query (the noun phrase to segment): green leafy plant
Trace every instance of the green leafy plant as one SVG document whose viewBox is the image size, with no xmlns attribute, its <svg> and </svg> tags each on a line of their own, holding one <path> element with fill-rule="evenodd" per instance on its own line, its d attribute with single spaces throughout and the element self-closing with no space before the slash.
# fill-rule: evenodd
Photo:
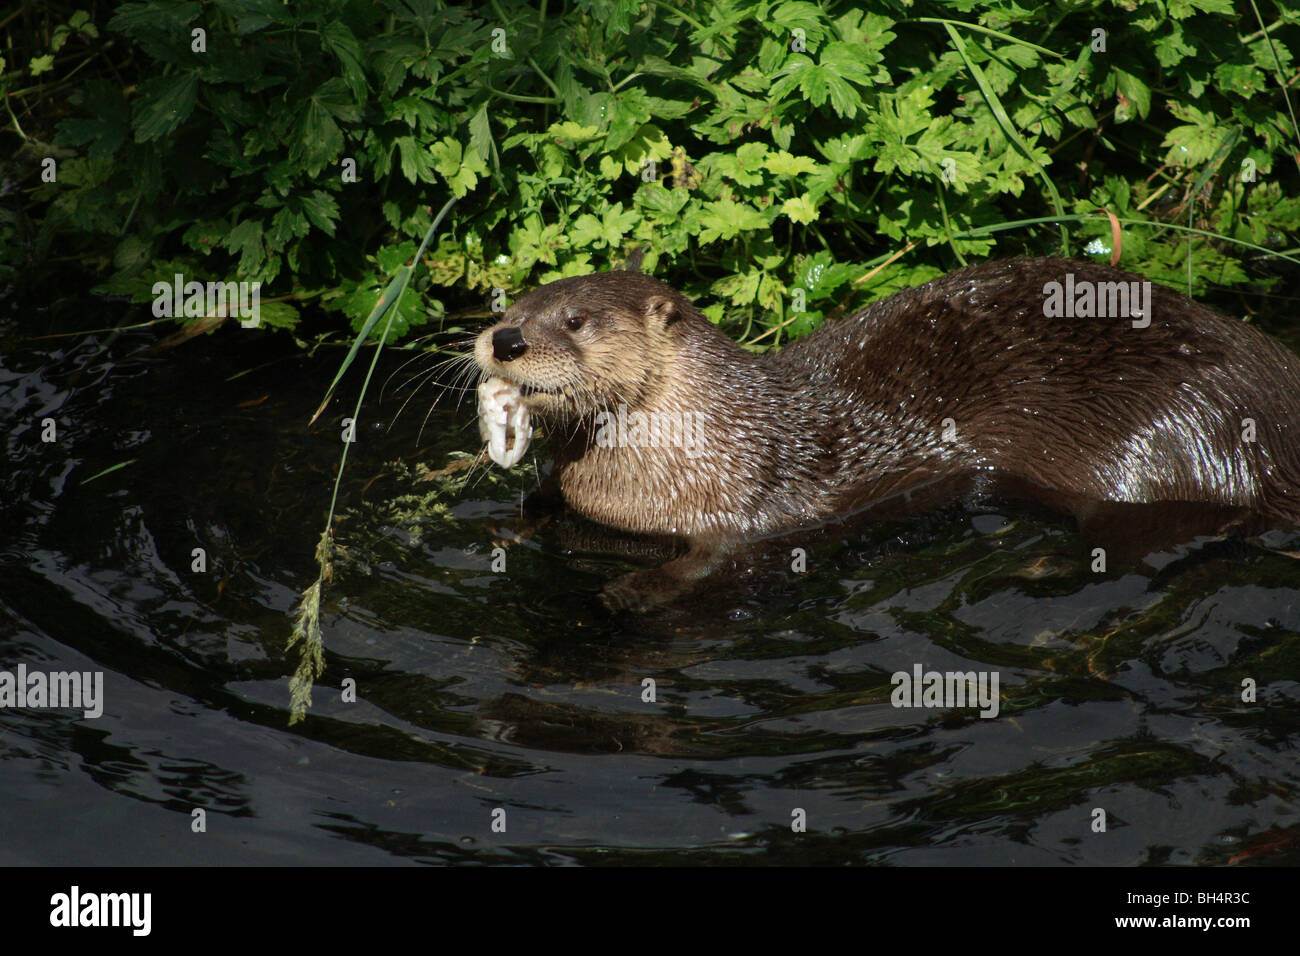
<svg viewBox="0 0 1300 956">
<path fill-rule="evenodd" d="M 143 0 L 104 10 L 65 4 L 20 7 L 15 58 L 1 74 L 18 151 L 4 173 L 21 195 L 20 211 L 2 218 L 7 276 L 29 275 L 44 262 L 77 260 L 103 291 L 148 302 L 153 282 L 177 273 L 262 281 L 265 324 L 298 328 L 305 307 L 361 328 L 384 287 L 409 261 L 442 200 L 463 198 L 403 299 L 398 337 L 458 311 L 481 310 L 485 295 L 609 266 L 644 244 L 647 266 L 701 298 L 710 314 L 768 345 L 811 330 L 827 315 L 977 257 L 1051 251 L 1111 256 L 1110 211 L 1124 223 L 1122 265 L 1163 280 L 1193 288 L 1276 281 L 1250 265 L 1263 249 L 1294 257 L 1300 216 L 1297 128 L 1285 92 L 1295 82 L 1300 15 L 1283 5 L 1235 5 L 1225 0 L 958 3 L 771 0 L 492 2 L 470 6 L 423 0 Z M 43 158 L 55 159 L 57 180 L 41 179 Z"/>
</svg>

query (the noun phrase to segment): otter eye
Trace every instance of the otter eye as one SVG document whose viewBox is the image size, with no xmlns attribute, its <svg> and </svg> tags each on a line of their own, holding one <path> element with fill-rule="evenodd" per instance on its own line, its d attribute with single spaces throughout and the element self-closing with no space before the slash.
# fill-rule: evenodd
<svg viewBox="0 0 1300 956">
<path fill-rule="evenodd" d="M 586 317 L 582 315 L 570 315 L 566 321 L 566 325 L 569 330 L 576 332 L 582 328 L 586 321 Z"/>
</svg>

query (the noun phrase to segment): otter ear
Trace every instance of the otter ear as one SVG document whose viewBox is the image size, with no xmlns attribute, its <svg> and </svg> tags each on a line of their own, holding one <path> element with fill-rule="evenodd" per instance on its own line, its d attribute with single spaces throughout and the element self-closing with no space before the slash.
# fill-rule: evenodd
<svg viewBox="0 0 1300 956">
<path fill-rule="evenodd" d="M 668 297 L 660 295 L 654 295 L 647 300 L 645 308 L 645 316 L 648 323 L 656 323 L 665 327 L 677 321 L 681 316 L 678 304 Z"/>
</svg>

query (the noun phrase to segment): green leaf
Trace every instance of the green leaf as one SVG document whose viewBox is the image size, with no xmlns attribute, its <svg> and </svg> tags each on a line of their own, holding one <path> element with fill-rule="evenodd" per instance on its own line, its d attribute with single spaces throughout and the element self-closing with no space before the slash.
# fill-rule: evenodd
<svg viewBox="0 0 1300 956">
<path fill-rule="evenodd" d="M 790 51 L 788 45 L 783 38 L 765 37 L 760 46 L 756 65 L 758 70 L 762 75 L 770 77 L 776 73 L 783 65 Z"/>
<path fill-rule="evenodd" d="M 598 126 L 584 126 L 571 121 L 565 121 L 552 124 L 545 133 L 557 143 L 568 149 L 577 144 L 588 142 L 599 137 L 600 133 Z"/>
<path fill-rule="evenodd" d="M 835 31 L 839 39 L 846 43 L 861 46 L 871 53 L 879 53 L 896 38 L 896 34 L 890 29 L 895 25 L 895 21 L 883 15 L 875 13 L 864 13 L 861 9 L 848 11 L 835 21 Z"/>
<path fill-rule="evenodd" d="M 818 218 L 817 205 L 806 195 L 786 200 L 781 207 L 782 212 L 789 216 L 792 221 L 803 224 L 811 223 Z"/>
<path fill-rule="evenodd" d="M 828 43 L 819 56 L 819 65 L 842 79 L 864 86 L 872 85 L 876 79 L 875 65 L 883 60 L 883 54 L 865 46 L 838 42 Z"/>
<path fill-rule="evenodd" d="M 711 290 L 715 296 L 728 298 L 733 305 L 742 306 L 753 302 L 757 297 L 759 285 L 763 275 L 762 270 L 753 270 L 743 273 L 738 273 L 722 278 L 714 283 Z"/>
<path fill-rule="evenodd" d="M 273 248 L 282 248 L 295 238 L 302 238 L 310 233 L 310 224 L 303 213 L 288 206 L 284 206 L 277 211 L 272 218 L 270 227 L 266 233 L 266 241 Z"/>
<path fill-rule="evenodd" d="M 482 158 L 473 149 L 465 151 L 455 139 L 447 137 L 429 147 L 435 170 L 444 178 L 451 189 L 454 197 L 462 197 L 476 185 L 479 177 L 487 173 L 487 168 Z"/>
<path fill-rule="evenodd" d="M 140 271 L 148 262 L 152 251 L 147 243 L 136 237 L 128 237 L 122 241 L 114 252 L 113 265 L 121 273 L 134 274 Z"/>
<path fill-rule="evenodd" d="M 1225 89 L 1244 97 L 1249 97 L 1264 90 L 1267 85 L 1263 71 L 1251 63 L 1224 63 L 1215 68 L 1214 75 L 1216 82 Z"/>
<path fill-rule="evenodd" d="M 188 118 L 195 104 L 197 92 L 197 73 L 187 72 L 143 82 L 140 95 L 135 104 L 135 112 L 132 125 L 135 131 L 135 140 L 141 143 L 159 139 L 169 134 Z"/>
<path fill-rule="evenodd" d="M 1114 71 L 1117 87 L 1117 92 L 1129 102 L 1129 107 L 1122 103 L 1116 114 L 1116 121 L 1123 122 L 1135 116 L 1143 118 L 1150 114 L 1151 102 L 1151 90 L 1139 77 L 1115 67 Z"/>
<path fill-rule="evenodd" d="M 164 32 L 189 32 L 183 28 L 201 14 L 201 5 L 196 2 L 177 2 L 173 0 L 151 0 L 143 3 L 126 3 L 118 6 L 107 25 L 108 30 L 121 33 L 136 40 L 141 40 L 153 33 Z"/>
<path fill-rule="evenodd" d="M 729 200 L 706 203 L 698 215 L 700 229 L 698 239 L 700 243 L 705 244 L 721 239 L 733 239 L 746 232 L 765 230 L 768 226 L 768 218 L 750 206 Z"/>
<path fill-rule="evenodd" d="M 351 328 L 359 334 L 369 326 L 369 338 L 377 339 L 382 331 L 370 322 L 373 307 L 377 310 L 376 300 L 384 301 L 393 293 L 400 289 L 391 306 L 393 318 L 387 342 L 395 341 L 405 336 L 413 325 L 422 325 L 428 322 L 427 311 L 418 292 L 406 282 L 401 281 L 406 272 L 401 272 L 390 281 L 383 294 L 385 299 L 380 299 L 379 287 L 371 285 L 364 285 L 338 300 L 340 306 L 349 317 Z"/>
<path fill-rule="evenodd" d="M 470 146 L 485 163 L 495 157 L 491 127 L 485 102 L 469 123 L 470 139 Z"/>
<path fill-rule="evenodd" d="M 407 240 L 397 244 L 381 248 L 376 255 L 376 259 L 384 273 L 391 276 L 404 266 L 410 263 L 416 252 L 416 243 L 412 240 Z"/>
<path fill-rule="evenodd" d="M 804 258 L 796 274 L 794 286 L 808 290 L 810 302 L 820 301 L 831 297 L 841 288 L 862 274 L 866 270 L 850 263 L 836 263 L 830 252 L 823 250 L 815 254 Z"/>
<path fill-rule="evenodd" d="M 223 241 L 228 233 L 228 226 L 225 222 L 200 220 L 191 225 L 185 232 L 182 238 L 186 246 L 206 256 L 223 245 Z"/>
<path fill-rule="evenodd" d="M 609 125 L 605 145 L 606 149 L 612 151 L 620 147 L 631 139 L 643 125 L 648 123 L 651 117 L 646 95 L 641 89 L 631 88 L 621 92 L 611 100 L 612 108 L 609 114 Z"/>
<path fill-rule="evenodd" d="M 625 173 L 632 175 L 638 175 L 647 159 L 658 161 L 667 159 L 671 154 L 672 148 L 665 134 L 654 124 L 648 123 L 636 130 L 633 136 L 620 148 L 601 157 L 600 172 L 602 177 L 611 180 L 618 179 Z"/>
<path fill-rule="evenodd" d="M 350 94 L 348 87 L 340 77 L 332 77 L 320 85 L 312 94 L 310 101 L 345 123 L 358 123 L 361 118 L 361 110 Z"/>
<path fill-rule="evenodd" d="M 764 161 L 765 167 L 774 174 L 784 176 L 797 176 L 815 171 L 818 164 L 808 156 L 796 156 L 782 150 L 769 153 Z"/>
<path fill-rule="evenodd" d="M 90 114 L 89 118 L 73 117 L 61 121 L 55 142 L 62 145 L 88 145 L 91 159 L 105 158 L 116 152 L 126 140 L 130 129 L 130 111 L 118 84 L 98 80 L 87 82 L 84 99 L 85 111 Z"/>
<path fill-rule="evenodd" d="M 821 107 L 828 99 L 838 115 L 852 119 L 862 105 L 861 97 L 848 80 L 867 82 L 859 65 L 841 50 L 835 54 L 830 65 L 815 63 L 805 55 L 794 55 L 788 59 L 780 77 L 771 90 L 771 97 L 779 102 L 797 88 L 805 99 L 815 107 Z"/>
<path fill-rule="evenodd" d="M 1214 156 L 1230 131 L 1218 125 L 1216 120 L 1192 108 L 1187 108 L 1194 118 L 1209 121 L 1177 126 L 1169 130 L 1161 145 L 1169 147 L 1165 160 L 1169 164 L 1185 167 L 1198 166 Z"/>
<path fill-rule="evenodd" d="M 569 241 L 574 248 L 592 247 L 599 248 L 607 247 L 614 248 L 618 247 L 640 217 L 634 210 L 623 211 L 622 203 L 616 203 L 606 208 L 599 219 L 589 214 L 581 215 L 569 230 Z"/>
<path fill-rule="evenodd" d="M 1196 55 L 1197 50 L 1185 41 L 1182 26 L 1173 22 L 1169 33 L 1155 41 L 1154 46 L 1155 55 L 1161 66 L 1167 69 L 1177 65 L 1185 59 Z"/>
<path fill-rule="evenodd" d="M 335 233 L 335 225 L 340 215 L 338 205 L 333 196 L 321 190 L 314 190 L 309 194 L 300 197 L 301 204 L 310 222 L 326 234 L 332 237 Z"/>
<path fill-rule="evenodd" d="M 240 253 L 239 273 L 244 276 L 257 274 L 266 258 L 262 240 L 263 227 L 261 220 L 244 220 L 231 230 L 222 244 L 232 252 Z"/>
<path fill-rule="evenodd" d="M 272 328 L 292 329 L 297 325 L 300 318 L 299 310 L 285 302 L 260 302 L 258 309 L 259 324 L 263 327 Z"/>
<path fill-rule="evenodd" d="M 1236 13 L 1230 0 L 1168 0 L 1168 10 L 1171 17 L 1177 19 L 1185 19 L 1200 11 L 1210 13 L 1234 16 Z"/>
<path fill-rule="evenodd" d="M 325 49 L 336 56 L 342 68 L 344 79 L 356 103 L 365 103 L 367 96 L 367 83 L 363 65 L 364 57 L 360 44 L 348 26 L 340 20 L 328 20 L 321 29 L 320 36 L 322 45 Z"/>
<path fill-rule="evenodd" d="M 290 152 L 291 161 L 302 165 L 310 176 L 317 176 L 325 166 L 339 160 L 344 148 L 344 135 L 335 118 L 350 122 L 358 122 L 360 115 L 343 81 L 336 77 L 320 85 L 302 106 L 297 117 L 297 136 L 291 141 Z"/>
<path fill-rule="evenodd" d="M 786 38 L 796 29 L 804 31 L 809 50 L 815 49 L 827 36 L 828 30 L 825 20 L 826 14 L 820 5 L 803 0 L 791 0 L 778 6 L 770 12 L 764 25 L 768 30 Z"/>
<path fill-rule="evenodd" d="M 636 205 L 643 210 L 653 214 L 653 218 L 670 221 L 676 220 L 690 199 L 691 193 L 685 189 L 666 189 L 661 182 L 643 184 L 636 194 Z"/>
<path fill-rule="evenodd" d="M 412 136 L 398 137 L 396 142 L 402 173 L 408 182 L 436 182 L 437 178 L 432 157 Z"/>
<path fill-rule="evenodd" d="M 743 187 L 757 186 L 765 180 L 762 172 L 765 167 L 765 159 L 768 149 L 763 143 L 747 143 L 740 146 L 734 154 L 718 153 L 708 158 L 709 169 Z"/>
</svg>

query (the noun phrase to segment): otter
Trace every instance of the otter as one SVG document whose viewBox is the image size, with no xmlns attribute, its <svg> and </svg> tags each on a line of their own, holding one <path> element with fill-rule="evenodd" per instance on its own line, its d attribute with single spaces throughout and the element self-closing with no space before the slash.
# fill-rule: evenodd
<svg viewBox="0 0 1300 956">
<path fill-rule="evenodd" d="M 1032 257 L 978 264 L 893 294 L 766 355 L 747 352 L 706 319 L 687 297 L 654 278 L 630 271 L 559 279 L 525 294 L 475 340 L 482 430 L 494 461 L 513 465 L 528 446 L 533 418 L 545 424 L 555 461 L 548 483 L 577 514 L 622 531 L 665 536 L 709 547 L 813 526 L 901 493 L 958 478 L 979 489 L 1005 482 L 1032 497 L 1081 516 L 1097 504 L 1193 503 L 1253 514 L 1272 524 L 1300 525 L 1300 359 L 1262 332 L 1135 275 L 1086 261 Z"/>
</svg>

